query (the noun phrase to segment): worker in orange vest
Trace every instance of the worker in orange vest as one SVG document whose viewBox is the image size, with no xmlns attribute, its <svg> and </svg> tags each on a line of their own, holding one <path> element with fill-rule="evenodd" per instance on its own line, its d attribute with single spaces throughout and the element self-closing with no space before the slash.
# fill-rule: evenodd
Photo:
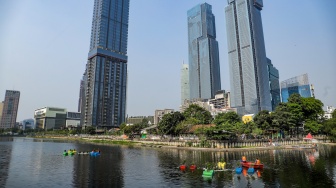
<svg viewBox="0 0 336 188">
<path fill-rule="evenodd" d="M 258 158 L 255 160 L 255 164 L 259 165 L 260 164 L 260 160 Z"/>
</svg>

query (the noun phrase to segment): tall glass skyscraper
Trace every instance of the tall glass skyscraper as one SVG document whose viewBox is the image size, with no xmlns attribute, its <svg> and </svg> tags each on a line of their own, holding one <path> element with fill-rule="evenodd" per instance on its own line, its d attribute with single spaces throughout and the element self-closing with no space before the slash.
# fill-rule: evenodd
<svg viewBox="0 0 336 188">
<path fill-rule="evenodd" d="M 206 3 L 200 4 L 194 7 L 187 12 L 188 20 L 188 34 L 189 68 L 189 77 L 190 95 L 190 99 L 207 99 L 214 98 L 216 92 L 221 90 L 220 67 L 219 62 L 219 58 L 218 43 L 216 40 L 215 17 L 212 13 L 212 6 Z"/>
<path fill-rule="evenodd" d="M 269 76 L 270 91 L 271 97 L 272 111 L 274 111 L 277 105 L 281 102 L 280 93 L 279 75 L 279 71 L 274 67 L 270 59 L 267 58 L 267 64 Z"/>
<path fill-rule="evenodd" d="M 300 96 L 305 98 L 312 97 L 311 86 L 308 79 L 308 74 L 302 74 L 304 75 L 297 76 L 286 80 L 281 82 L 281 94 L 282 102 L 288 102 L 288 98 L 293 94 L 296 93 L 300 94 Z"/>
<path fill-rule="evenodd" d="M 231 106 L 237 108 L 238 114 L 255 114 L 262 110 L 272 110 L 266 56 L 263 32 L 261 14 L 263 4 L 262 0 L 228 0 L 228 5 L 225 9 L 228 51 L 231 93 Z"/>
<path fill-rule="evenodd" d="M 129 0 L 94 0 L 94 6 L 91 35 L 90 50 L 88 56 L 88 61 L 86 67 L 86 72 L 84 73 L 85 83 L 84 85 L 85 95 L 81 97 L 83 98 L 83 119 L 82 126 L 89 126 L 112 127 L 117 127 L 125 121 L 126 105 L 127 71 L 127 45 L 128 31 L 129 9 Z"/>
</svg>

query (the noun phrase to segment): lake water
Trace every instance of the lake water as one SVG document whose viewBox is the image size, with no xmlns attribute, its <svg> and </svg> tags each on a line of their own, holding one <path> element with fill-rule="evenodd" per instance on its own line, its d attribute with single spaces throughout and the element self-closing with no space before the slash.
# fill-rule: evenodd
<svg viewBox="0 0 336 188">
<path fill-rule="evenodd" d="M 171 149 L 143 147 L 97 145 L 77 142 L 67 142 L 58 140 L 0 137 L 0 187 L 13 188 L 18 187 L 124 187 L 251 187 L 335 187 L 336 181 L 336 147 L 328 145 L 319 145 L 317 149 L 247 151 L 227 152 L 223 151 L 219 152 L 193 150 Z M 202 169 L 181 171 L 177 168 L 185 159 L 188 165 L 193 162 L 200 167 L 205 167 L 207 163 L 216 164 L 221 158 L 227 162 L 228 171 L 215 172 L 213 179 L 203 179 L 202 174 Z M 251 174 L 246 173 L 246 169 L 240 174 L 236 174 L 235 169 L 243 154 L 251 161 L 258 157 L 264 165 L 264 169 Z M 88 151 L 95 149 L 101 150 L 101 155 L 96 157 L 85 155 L 63 156 L 63 150 L 74 149 L 78 151 Z"/>
</svg>

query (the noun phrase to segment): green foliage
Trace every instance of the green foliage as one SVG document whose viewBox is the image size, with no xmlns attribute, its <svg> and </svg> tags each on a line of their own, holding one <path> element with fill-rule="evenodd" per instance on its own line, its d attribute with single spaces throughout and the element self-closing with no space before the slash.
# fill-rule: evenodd
<svg viewBox="0 0 336 188">
<path fill-rule="evenodd" d="M 317 120 L 320 118 L 318 117 L 322 117 L 324 113 L 323 108 L 323 103 L 319 100 L 312 97 L 308 97 L 310 98 L 302 98 L 302 109 L 305 119 L 316 120 Z"/>
<path fill-rule="evenodd" d="M 183 117 L 184 115 L 185 119 L 194 118 L 198 120 L 199 122 L 199 124 L 207 124 L 211 123 L 212 119 L 212 116 L 210 112 L 199 106 L 195 104 L 191 104 L 183 113 Z"/>
<path fill-rule="evenodd" d="M 88 134 L 92 135 L 96 133 L 95 130 L 96 129 L 92 126 L 88 126 L 85 128 L 85 132 Z"/>
<path fill-rule="evenodd" d="M 323 123 L 323 127 L 322 128 L 324 132 L 333 137 L 336 138 L 336 118 L 334 115 L 331 119 L 327 120 Z M 336 112 L 335 110 L 334 112 Z"/>
<path fill-rule="evenodd" d="M 173 113 L 165 114 L 162 118 L 162 119 L 159 123 L 157 128 L 158 128 L 160 134 L 164 135 L 175 134 L 175 129 L 178 124 L 185 119 L 183 115 L 179 112 L 175 112 Z"/>
<path fill-rule="evenodd" d="M 305 131 L 306 133 L 317 134 L 319 133 L 319 129 L 320 131 L 322 127 L 322 124 L 321 124 L 316 121 L 312 120 L 309 120 L 305 122 L 305 127 L 304 125 Z"/>
<path fill-rule="evenodd" d="M 261 111 L 256 115 L 255 116 L 253 119 L 254 123 L 260 128 L 264 130 L 266 130 L 270 128 L 272 123 L 272 117 L 268 110 L 263 110 Z"/>
<path fill-rule="evenodd" d="M 126 123 L 122 123 L 119 127 L 121 131 L 122 130 L 123 132 L 123 129 L 127 126 Z"/>
<path fill-rule="evenodd" d="M 301 98 L 300 94 L 296 93 L 293 94 L 292 93 L 288 99 L 288 103 L 294 103 L 300 105 L 302 105 L 302 96 Z"/>
<path fill-rule="evenodd" d="M 176 134 L 180 134 L 187 133 L 192 126 L 195 125 L 200 124 L 198 119 L 193 118 L 189 118 L 184 120 L 179 123 L 178 124 L 175 128 L 175 132 Z"/>
<path fill-rule="evenodd" d="M 217 115 L 216 116 L 213 122 L 217 126 L 219 126 L 226 123 L 233 124 L 238 123 L 236 122 L 241 122 L 241 119 L 237 113 L 233 112 L 228 112 L 226 113 L 220 113 Z"/>
<path fill-rule="evenodd" d="M 333 116 L 331 117 L 336 119 L 336 110 L 334 110 L 331 115 Z"/>
</svg>

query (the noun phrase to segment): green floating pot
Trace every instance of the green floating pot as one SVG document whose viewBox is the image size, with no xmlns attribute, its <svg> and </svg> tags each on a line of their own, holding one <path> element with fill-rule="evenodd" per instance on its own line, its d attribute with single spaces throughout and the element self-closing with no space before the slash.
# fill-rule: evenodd
<svg viewBox="0 0 336 188">
<path fill-rule="evenodd" d="M 202 176 L 205 177 L 213 177 L 214 174 L 214 170 L 204 170 Z"/>
</svg>

